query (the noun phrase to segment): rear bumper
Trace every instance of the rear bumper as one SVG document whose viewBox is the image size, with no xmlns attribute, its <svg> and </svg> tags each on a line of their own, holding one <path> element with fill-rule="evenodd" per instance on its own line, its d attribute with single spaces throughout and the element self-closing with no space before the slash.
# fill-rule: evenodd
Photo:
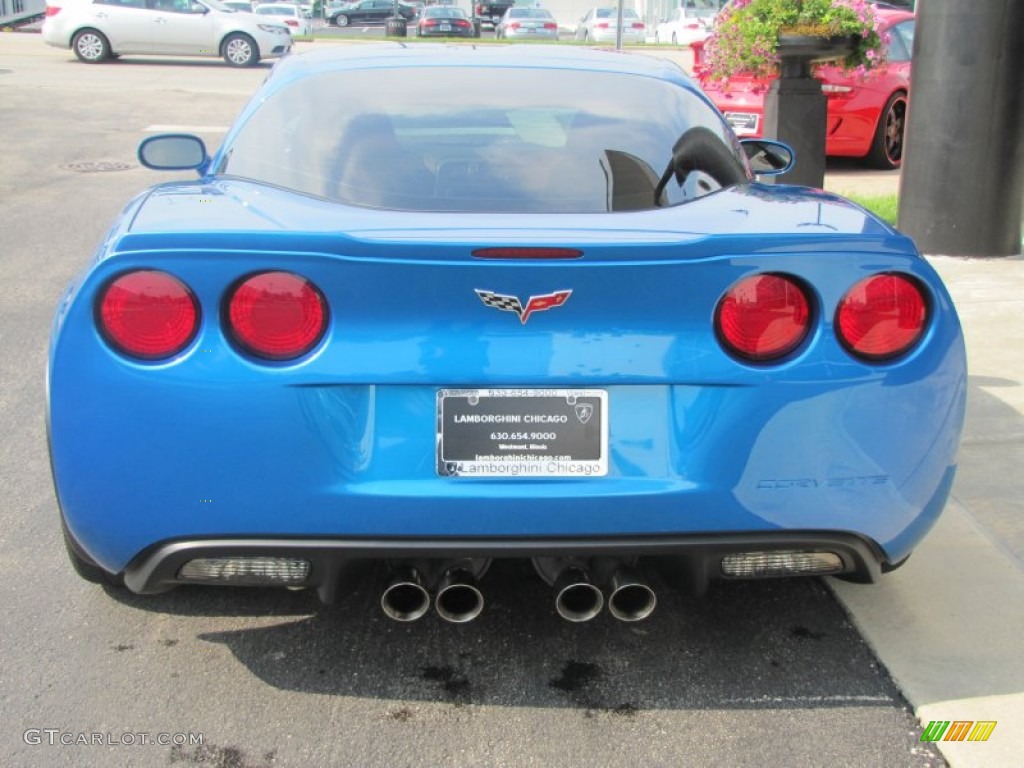
<svg viewBox="0 0 1024 768">
<path fill-rule="evenodd" d="M 261 58 L 277 58 L 287 55 L 292 49 L 292 41 L 290 37 L 285 41 L 281 41 L 280 38 L 275 37 L 273 40 L 266 44 L 261 44 Z"/>
<path fill-rule="evenodd" d="M 115 573 L 162 541 L 242 540 L 389 541 L 414 537 L 429 548 L 441 541 L 488 541 L 488 551 L 508 549 L 511 541 L 652 541 L 649 537 L 672 536 L 683 543 L 747 532 L 769 536 L 807 530 L 846 530 L 878 543 L 890 560 L 905 557 L 936 520 L 949 494 L 961 410 L 954 379 L 951 393 L 925 386 L 884 387 L 883 381 L 846 388 L 804 386 L 797 401 L 782 386 L 774 398 L 746 387 L 609 386 L 608 474 L 604 477 L 440 477 L 436 469 L 435 386 L 209 387 L 199 383 L 183 397 L 168 397 L 165 387 L 125 389 L 119 408 L 70 408 L 51 400 L 52 450 L 58 496 L 68 527 L 94 562 Z"/>
<path fill-rule="evenodd" d="M 510 40 L 517 39 L 550 40 L 557 41 L 559 36 L 557 31 L 545 32 L 540 32 L 536 31 L 532 32 L 526 31 L 507 31 L 504 36 Z"/>
<path fill-rule="evenodd" d="M 615 43 L 617 36 L 615 30 L 594 30 L 591 35 L 591 41 L 601 43 Z M 641 34 L 623 32 L 622 37 L 622 44 L 637 45 L 645 43 L 646 37 L 646 33 L 639 33 Z"/>
<path fill-rule="evenodd" d="M 565 537 L 492 539 L 445 538 L 433 539 L 363 538 L 327 539 L 255 538 L 206 538 L 163 542 L 138 555 L 128 566 L 123 574 L 126 587 L 139 594 L 158 593 L 186 583 L 218 583 L 211 579 L 196 580 L 182 574 L 182 568 L 192 561 L 204 559 L 250 558 L 271 558 L 295 560 L 308 564 L 308 576 L 287 586 L 317 589 L 324 602 L 332 602 L 344 585 L 347 575 L 374 560 L 455 560 L 505 558 L 532 558 L 640 560 L 672 578 L 689 591 L 701 593 L 711 580 L 732 578 L 723 567 L 723 559 L 730 555 L 772 553 L 827 553 L 837 556 L 840 564 L 830 573 L 868 584 L 893 567 L 876 544 L 852 533 L 828 531 L 788 531 L 775 533 L 738 533 L 725 535 L 576 538 Z M 269 586 L 268 582 L 234 578 L 220 582 L 234 586 Z M 821 575 L 794 573 L 772 575 Z"/>
</svg>

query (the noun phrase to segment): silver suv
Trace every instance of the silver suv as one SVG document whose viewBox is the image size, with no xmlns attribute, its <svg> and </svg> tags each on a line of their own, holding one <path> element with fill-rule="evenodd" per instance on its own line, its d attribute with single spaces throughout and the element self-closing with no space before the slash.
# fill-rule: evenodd
<svg viewBox="0 0 1024 768">
<path fill-rule="evenodd" d="M 82 62 L 94 63 L 129 54 L 223 57 L 228 64 L 240 67 L 255 65 L 260 59 L 283 56 L 292 48 L 292 38 L 284 24 L 249 13 L 235 11 L 214 0 L 48 0 L 42 34 L 44 41 L 53 46 L 72 49 Z"/>
</svg>

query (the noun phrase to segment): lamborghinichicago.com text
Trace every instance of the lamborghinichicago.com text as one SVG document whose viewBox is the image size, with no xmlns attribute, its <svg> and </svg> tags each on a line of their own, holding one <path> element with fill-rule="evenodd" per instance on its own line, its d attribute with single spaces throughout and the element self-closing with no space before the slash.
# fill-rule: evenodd
<svg viewBox="0 0 1024 768">
<path fill-rule="evenodd" d="M 23 743 L 32 746 L 168 746 L 201 746 L 204 742 L 204 735 L 200 733 L 191 733 L 113 732 L 74 732 L 51 728 L 30 728 L 23 732 Z"/>
</svg>

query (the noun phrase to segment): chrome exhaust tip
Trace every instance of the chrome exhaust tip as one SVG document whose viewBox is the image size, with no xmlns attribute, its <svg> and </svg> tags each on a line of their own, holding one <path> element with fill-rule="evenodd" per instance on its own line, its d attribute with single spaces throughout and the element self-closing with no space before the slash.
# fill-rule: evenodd
<svg viewBox="0 0 1024 768">
<path fill-rule="evenodd" d="M 465 623 L 473 620 L 479 616 L 484 606 L 484 598 L 477 586 L 475 577 L 468 571 L 456 568 L 445 572 L 439 584 L 435 602 L 436 611 L 441 618 L 452 623 Z"/>
<path fill-rule="evenodd" d="M 576 623 L 588 621 L 596 617 L 603 608 L 604 599 L 601 590 L 591 582 L 586 572 L 577 568 L 567 568 L 557 578 L 554 586 L 556 593 L 556 610 L 563 619 Z"/>
<path fill-rule="evenodd" d="M 430 594 L 422 584 L 418 572 L 413 568 L 407 568 L 395 572 L 390 580 L 381 597 L 381 605 L 385 615 L 396 621 L 409 622 L 419 619 L 429 610 L 430 602 Z"/>
<path fill-rule="evenodd" d="M 646 618 L 654 611 L 657 601 L 655 592 L 646 581 L 631 569 L 623 567 L 615 571 L 610 581 L 609 611 L 616 619 L 626 622 L 640 621 Z"/>
</svg>

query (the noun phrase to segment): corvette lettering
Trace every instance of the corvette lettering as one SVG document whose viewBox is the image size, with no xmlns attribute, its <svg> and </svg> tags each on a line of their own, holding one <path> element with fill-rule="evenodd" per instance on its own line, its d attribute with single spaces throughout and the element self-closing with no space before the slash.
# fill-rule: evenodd
<svg viewBox="0 0 1024 768">
<path fill-rule="evenodd" d="M 521 323 L 525 325 L 530 315 L 535 312 L 543 311 L 563 305 L 572 294 L 572 290 L 557 291 L 553 293 L 529 297 L 525 307 L 517 296 L 504 295 L 476 288 L 475 292 L 485 305 L 504 311 L 515 312 L 519 318 Z"/>
</svg>

